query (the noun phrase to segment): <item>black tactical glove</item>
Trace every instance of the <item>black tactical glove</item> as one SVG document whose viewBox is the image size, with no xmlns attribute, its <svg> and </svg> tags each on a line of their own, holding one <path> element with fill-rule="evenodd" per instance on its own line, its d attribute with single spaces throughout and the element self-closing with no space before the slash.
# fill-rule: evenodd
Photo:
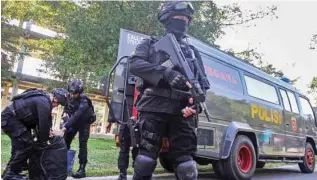
<svg viewBox="0 0 317 180">
<path fill-rule="evenodd" d="M 172 88 L 184 91 L 188 91 L 189 89 L 187 85 L 186 84 L 186 79 L 180 72 L 172 70 L 173 69 L 167 68 L 164 73 L 163 77 L 165 81 L 167 81 L 171 88 Z"/>
</svg>

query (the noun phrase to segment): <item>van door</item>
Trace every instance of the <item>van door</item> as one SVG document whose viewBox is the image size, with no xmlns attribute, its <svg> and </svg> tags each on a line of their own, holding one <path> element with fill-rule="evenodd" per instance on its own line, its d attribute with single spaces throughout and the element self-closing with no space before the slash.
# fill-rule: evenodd
<svg viewBox="0 0 317 180">
<path fill-rule="evenodd" d="M 302 111 L 300 112 L 302 119 L 303 119 L 305 124 L 304 126 L 304 130 L 307 136 L 315 138 L 316 141 L 317 139 L 317 131 L 316 122 L 316 118 L 311 105 L 309 102 L 309 100 L 301 96 L 300 95 L 299 100 L 301 106 L 300 110 Z"/>
<path fill-rule="evenodd" d="M 286 90 L 280 89 L 281 96 L 283 100 L 284 108 L 284 119 L 285 137 L 286 147 L 285 152 L 286 150 L 286 155 L 295 156 L 301 156 L 304 151 L 304 145 L 303 141 L 305 141 L 304 129 L 304 123 L 299 113 L 298 103 L 297 103 L 295 95 L 293 92 Z"/>
<path fill-rule="evenodd" d="M 284 126 L 282 117 L 283 109 L 279 101 L 277 88 L 271 83 L 253 75 L 248 74 L 244 72 L 244 78 L 246 86 L 246 90 L 249 96 L 248 100 L 250 105 L 250 117 L 253 119 L 248 123 L 257 131 L 257 135 L 259 144 L 259 154 L 264 156 L 269 155 L 283 155 L 285 152 L 285 141 Z"/>
</svg>

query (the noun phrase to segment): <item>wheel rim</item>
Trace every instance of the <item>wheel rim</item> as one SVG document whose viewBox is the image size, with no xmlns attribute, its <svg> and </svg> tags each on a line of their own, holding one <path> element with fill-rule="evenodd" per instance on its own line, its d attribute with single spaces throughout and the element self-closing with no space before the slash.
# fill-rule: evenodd
<svg viewBox="0 0 317 180">
<path fill-rule="evenodd" d="M 246 173 L 248 173 L 250 170 L 252 166 L 252 155 L 251 150 L 248 146 L 244 145 L 240 147 L 237 156 L 238 154 L 237 159 L 237 163 L 239 168 L 241 172 Z"/>
<path fill-rule="evenodd" d="M 310 168 L 313 168 L 314 164 L 314 160 L 313 157 L 314 159 L 314 154 L 312 150 L 311 149 L 307 149 L 306 154 L 306 161 L 307 163 Z"/>
</svg>

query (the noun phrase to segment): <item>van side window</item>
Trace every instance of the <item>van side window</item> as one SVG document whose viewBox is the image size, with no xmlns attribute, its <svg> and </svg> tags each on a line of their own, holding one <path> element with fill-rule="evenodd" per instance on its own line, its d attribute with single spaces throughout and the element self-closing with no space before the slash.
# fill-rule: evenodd
<svg viewBox="0 0 317 180">
<path fill-rule="evenodd" d="M 277 104 L 279 104 L 278 96 L 276 90 L 273 86 L 270 85 L 255 79 L 245 75 L 244 77 L 246 82 L 247 90 L 249 95 L 263 100 L 271 102 Z"/>
<path fill-rule="evenodd" d="M 315 121 L 314 118 L 314 114 L 311 106 L 308 100 L 301 97 L 298 99 L 300 99 L 300 103 L 302 107 L 302 111 L 304 112 L 302 112 L 305 119 L 306 120 L 310 120 Z"/>
<path fill-rule="evenodd" d="M 285 110 L 289 111 L 290 112 L 291 112 L 291 108 L 290 103 L 288 97 L 286 93 L 286 91 L 280 89 L 280 91 L 282 98 Z"/>
<path fill-rule="evenodd" d="M 288 91 L 287 93 L 290 101 L 291 105 L 292 112 L 299 114 L 299 111 L 296 100 L 294 93 Z"/>
<path fill-rule="evenodd" d="M 230 66 L 219 62 L 215 59 L 202 53 L 201 54 L 204 65 L 205 71 L 208 79 L 211 86 L 216 86 L 217 88 L 221 88 L 227 90 L 234 91 L 232 92 L 243 94 L 243 90 L 238 70 L 237 70 Z"/>
</svg>

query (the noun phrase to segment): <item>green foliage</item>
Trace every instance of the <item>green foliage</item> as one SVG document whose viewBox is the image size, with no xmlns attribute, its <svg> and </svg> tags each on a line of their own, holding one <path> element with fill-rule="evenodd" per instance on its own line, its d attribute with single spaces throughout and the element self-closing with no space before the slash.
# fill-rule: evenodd
<svg viewBox="0 0 317 180">
<path fill-rule="evenodd" d="M 101 78 L 105 76 L 116 60 L 120 29 L 121 28 L 127 29 L 145 34 L 158 36 L 163 34 L 163 30 L 162 26 L 157 19 L 157 14 L 163 2 L 159 1 L 81 1 L 77 3 L 57 1 L 31 1 L 25 2 L 9 1 L 3 3 L 2 7 L 3 17 L 11 19 L 15 18 L 20 20 L 31 21 L 35 24 L 58 32 L 67 34 L 67 38 L 44 39 L 34 39 L 21 35 L 17 28 L 13 31 L 8 30 L 5 36 L 18 41 L 15 43 L 16 51 L 19 44 L 23 42 L 28 44 L 31 52 L 40 52 L 35 55 L 45 60 L 46 64 L 43 70 L 66 82 L 75 77 L 81 78 L 89 89 L 97 85 Z M 224 35 L 222 28 L 239 24 L 245 24 L 250 26 L 254 20 L 260 19 L 266 16 L 275 17 L 275 13 L 276 7 L 268 7 L 258 12 L 242 12 L 240 7 L 236 4 L 220 7 L 211 1 L 194 1 L 193 4 L 196 10 L 196 13 L 189 29 L 189 34 L 200 40 L 210 45 L 218 46 L 214 44 L 215 40 Z M 264 70 L 277 71 L 270 66 L 265 66 Z M 4 25 L 7 29 L 13 26 Z M 18 32 L 15 37 L 13 32 Z"/>
<path fill-rule="evenodd" d="M 310 92 L 317 92 L 317 77 L 313 77 L 313 78 L 310 84 L 309 83 Z"/>
<path fill-rule="evenodd" d="M 309 85 L 308 84 L 309 89 L 308 93 L 313 94 L 317 94 L 317 77 L 313 77 L 312 80 Z M 317 106 L 317 95 L 315 99 L 315 103 Z"/>
<path fill-rule="evenodd" d="M 262 58 L 262 54 L 261 54 L 256 50 L 258 49 L 252 49 L 248 48 L 248 49 L 241 52 L 234 52 L 232 49 L 226 50 L 226 52 L 232 55 L 244 60 L 248 63 L 271 75 L 275 77 L 281 77 L 285 74 L 282 71 L 277 69 L 271 64 L 264 62 Z M 297 79 L 293 80 L 291 80 L 295 83 Z"/>
</svg>

